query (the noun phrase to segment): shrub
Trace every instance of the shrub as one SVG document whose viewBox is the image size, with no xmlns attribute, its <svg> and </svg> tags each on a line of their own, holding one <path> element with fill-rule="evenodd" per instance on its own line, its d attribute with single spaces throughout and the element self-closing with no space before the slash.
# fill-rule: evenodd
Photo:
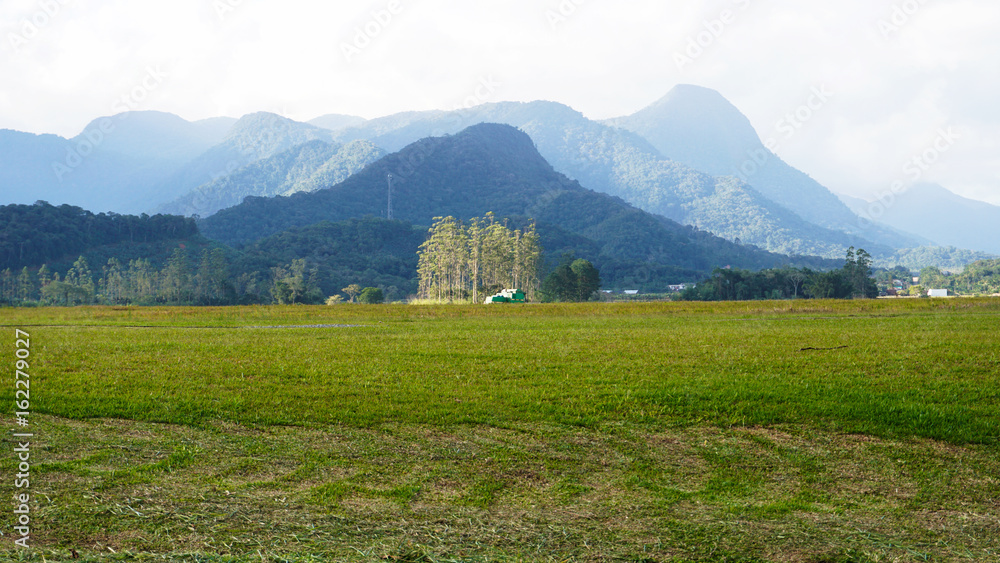
<svg viewBox="0 0 1000 563">
<path fill-rule="evenodd" d="M 384 295 L 381 289 L 372 287 L 368 287 L 362 291 L 358 299 L 362 304 L 380 304 L 384 302 Z"/>
</svg>

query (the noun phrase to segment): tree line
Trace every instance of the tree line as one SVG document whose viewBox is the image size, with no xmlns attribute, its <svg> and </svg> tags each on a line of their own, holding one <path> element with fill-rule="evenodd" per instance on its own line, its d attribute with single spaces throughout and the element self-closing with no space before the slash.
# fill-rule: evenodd
<svg viewBox="0 0 1000 563">
<path fill-rule="evenodd" d="M 875 298 L 880 294 L 872 273 L 872 257 L 863 249 L 856 250 L 852 246 L 846 253 L 845 262 L 842 268 L 825 272 L 814 271 L 807 268 L 786 268 L 752 271 L 737 269 L 715 269 L 711 277 L 692 287 L 685 289 L 681 294 L 681 299 L 696 301 L 718 301 L 807 298 L 830 299 Z"/>
<path fill-rule="evenodd" d="M 195 220 L 178 216 L 160 215 L 149 216 L 145 214 L 138 216 L 109 213 L 94 214 L 79 207 L 68 205 L 54 206 L 42 200 L 32 205 L 12 205 L 0 206 L 0 270 L 17 271 L 24 267 L 46 263 L 67 255 L 73 256 L 95 247 L 120 243 L 148 243 L 170 239 L 181 239 L 197 235 L 198 231 Z"/>
<path fill-rule="evenodd" d="M 505 289 L 522 289 L 529 300 L 534 298 L 539 288 L 539 270 L 541 266 L 542 250 L 534 223 L 529 224 L 524 230 L 512 230 L 504 223 L 498 222 L 492 212 L 483 217 L 470 219 L 468 225 L 453 217 L 436 217 L 425 242 L 420 246 L 418 268 L 419 296 L 424 299 L 431 299 L 441 302 L 471 301 L 478 303 L 488 296 Z"/>
<path fill-rule="evenodd" d="M 969 295 L 990 295 L 1000 293 L 1000 259 L 992 259 L 977 261 L 968 265 L 959 273 L 947 273 L 936 267 L 929 267 L 922 269 L 919 273 L 919 285 L 914 287 L 914 294 L 925 294 L 926 290 L 933 289 L 947 289 L 956 294 Z"/>
<path fill-rule="evenodd" d="M 156 269 L 148 259 L 131 260 L 126 265 L 113 256 L 100 270 L 93 269 L 85 257 L 80 256 L 63 276 L 44 265 L 34 271 L 25 266 L 17 273 L 8 268 L 0 272 L 0 303 L 17 306 L 44 305 L 72 306 L 93 304 L 112 305 L 226 305 L 272 303 L 322 303 L 325 299 L 316 282 L 315 268 L 309 268 L 303 258 L 282 267 L 273 267 L 268 276 L 257 273 L 232 275 L 224 250 L 220 248 L 204 249 L 196 261 L 183 248 L 176 248 L 161 269 Z"/>
</svg>

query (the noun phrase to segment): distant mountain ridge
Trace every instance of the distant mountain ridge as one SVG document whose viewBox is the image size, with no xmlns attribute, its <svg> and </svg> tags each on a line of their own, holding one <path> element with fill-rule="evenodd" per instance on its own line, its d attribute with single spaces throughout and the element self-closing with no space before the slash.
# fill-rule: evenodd
<svg viewBox="0 0 1000 563">
<path fill-rule="evenodd" d="M 863 227 L 857 216 L 831 191 L 800 171 L 792 167 L 764 146 L 748 118 L 717 91 L 694 85 L 677 85 L 665 96 L 647 107 L 629 116 L 608 120 L 604 123 L 631 131 L 642 136 L 668 158 L 714 176 L 735 176 L 748 183 L 767 198 L 814 224 L 868 239 L 879 244 L 896 247 L 915 246 L 917 241 L 895 232 Z"/>
<path fill-rule="evenodd" d="M 848 246 L 862 247 L 888 260 L 896 250 L 926 244 L 930 236 L 911 236 L 902 225 L 883 222 L 869 228 L 827 189 L 765 149 L 748 119 L 715 90 L 682 84 L 655 103 L 629 116 L 597 123 L 559 102 L 498 102 L 455 111 L 406 112 L 372 120 L 332 113 L 302 124 L 267 112 L 192 122 L 161 112 L 135 112 L 97 119 L 73 139 L 0 130 L 0 192 L 12 203 L 31 203 L 40 199 L 123 213 L 166 212 L 204 216 L 238 203 L 246 196 L 270 196 L 331 186 L 381 156 L 374 146 L 395 152 L 421 139 L 457 133 L 478 123 L 501 123 L 520 128 L 530 136 L 541 154 L 558 171 L 594 190 L 617 196 L 640 208 L 729 239 L 779 253 L 841 257 Z M 313 143 L 324 143 L 330 148 L 355 141 L 369 143 L 359 152 L 334 157 Z"/>
<path fill-rule="evenodd" d="M 492 211 L 501 217 L 530 217 L 536 219 L 548 251 L 556 235 L 577 237 L 581 249 L 596 253 L 590 257 L 603 266 L 602 271 L 635 272 L 651 267 L 673 269 L 678 278 L 693 279 L 717 266 L 755 267 L 778 266 L 788 261 L 787 257 L 743 247 L 701 231 L 641 211 L 612 196 L 588 190 L 555 171 L 536 150 L 530 136 L 508 125 L 479 124 L 452 136 L 425 138 L 385 157 L 330 189 L 275 198 L 248 198 L 240 205 L 220 212 L 198 223 L 206 236 L 231 244 L 244 244 L 278 232 L 323 221 L 338 221 L 353 217 L 384 215 L 387 203 L 387 175 L 393 174 L 393 217 L 419 224 L 430 224 L 435 216 L 451 215 L 465 219 Z"/>
<path fill-rule="evenodd" d="M 138 213 L 149 209 L 148 202 L 158 197 L 157 187 L 175 171 L 189 160 L 222 140 L 227 123 L 224 118 L 192 123 L 173 115 L 159 112 L 130 112 L 94 120 L 76 137 L 67 139 L 53 135 L 34 135 L 7 130 L 0 131 L 0 192 L 5 197 L 3 203 L 29 204 L 39 200 L 76 205 L 89 209 L 127 213 Z"/>
<path fill-rule="evenodd" d="M 100 211 L 135 213 L 150 211 L 218 178 L 231 174 L 249 164 L 313 140 L 334 141 L 330 130 L 264 112 L 247 115 L 240 119 L 218 118 L 189 122 L 173 114 L 146 111 L 126 113 L 95 119 L 77 136 L 67 139 L 53 135 L 36 135 L 0 129 L 0 191 L 7 203 L 29 204 L 41 200 L 70 204 Z"/>
<path fill-rule="evenodd" d="M 872 204 L 861 199 L 841 196 L 842 200 L 861 216 L 879 223 L 895 228 L 916 233 L 941 245 L 966 248 L 1000 255 L 1000 207 L 962 197 L 937 184 L 918 183 L 886 200 Z"/>
<path fill-rule="evenodd" d="M 554 102 L 500 102 L 453 112 L 411 112 L 370 120 L 361 125 L 345 129 L 336 134 L 339 141 L 367 139 L 388 150 L 395 150 L 420 138 L 454 133 L 473 124 L 485 122 L 502 123 L 520 128 L 531 136 L 543 156 L 560 172 L 579 181 L 583 186 L 620 197 L 647 211 L 663 215 L 681 223 L 694 225 L 723 237 L 782 253 L 839 257 L 848 246 L 862 246 L 874 252 L 891 253 L 892 246 L 812 224 L 765 197 L 751 186 L 731 178 L 717 178 L 665 158 L 655 147 L 638 134 L 589 120 L 576 110 Z"/>
<path fill-rule="evenodd" d="M 296 121 L 271 113 L 259 112 L 243 116 L 232 126 L 223 140 L 176 171 L 155 190 L 160 196 L 159 201 L 151 202 L 152 208 L 184 197 L 204 185 L 237 172 L 246 166 L 308 142 L 317 140 L 333 142 L 332 133 L 325 129 Z M 192 201 L 198 195 L 191 194 Z"/>
<path fill-rule="evenodd" d="M 158 207 L 157 212 L 190 216 L 195 215 L 206 217 L 220 210 L 235 206 L 248 196 L 267 197 L 291 194 L 306 191 L 313 191 L 337 184 L 387 153 L 367 141 L 354 141 L 345 145 L 318 140 L 313 140 L 286 150 L 273 156 L 255 161 L 229 175 L 224 176 L 201 186 L 172 202 Z"/>
<path fill-rule="evenodd" d="M 146 159 L 163 159 L 181 163 L 191 160 L 223 140 L 237 120 L 230 118 L 216 118 L 191 122 L 173 114 L 154 111 L 140 111 L 99 118 L 88 124 L 80 134 L 69 141 L 78 144 L 95 139 L 100 139 L 95 150 L 113 152 L 130 157 Z"/>
<path fill-rule="evenodd" d="M 367 120 L 361 117 L 338 114 L 327 114 L 308 121 L 309 124 L 335 132 L 349 127 L 361 125 Z"/>
</svg>

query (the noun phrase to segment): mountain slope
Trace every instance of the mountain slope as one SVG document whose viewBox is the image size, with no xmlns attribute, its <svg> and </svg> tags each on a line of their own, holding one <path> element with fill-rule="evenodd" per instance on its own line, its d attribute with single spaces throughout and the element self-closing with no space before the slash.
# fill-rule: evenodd
<svg viewBox="0 0 1000 563">
<path fill-rule="evenodd" d="M 317 267 L 317 282 L 325 295 L 341 294 L 342 288 L 354 283 L 367 287 L 382 287 L 387 289 L 389 299 L 400 299 L 417 291 L 416 275 L 419 247 L 427 237 L 427 228 L 414 226 L 404 221 L 377 219 L 369 217 L 338 222 L 322 222 L 306 227 L 296 227 L 255 242 L 244 249 L 233 266 L 233 271 L 251 275 L 287 265 L 298 259 L 306 259 L 311 267 Z"/>
<path fill-rule="evenodd" d="M 331 189 L 271 199 L 249 198 L 240 205 L 220 212 L 199 223 L 205 236 L 233 244 L 246 243 L 274 233 L 319 222 L 383 214 L 386 208 L 387 175 L 393 173 L 393 217 L 428 226 L 436 216 L 451 215 L 465 219 L 492 211 L 502 217 L 530 217 L 591 241 L 600 261 L 610 267 L 638 268 L 642 264 L 663 265 L 692 273 L 708 271 L 717 266 L 731 265 L 751 268 L 780 265 L 788 258 L 747 248 L 637 209 L 612 196 L 588 190 L 558 173 L 542 158 L 526 134 L 506 125 L 480 124 L 453 136 L 423 139 L 373 164 Z"/>
<path fill-rule="evenodd" d="M 310 141 L 318 140 L 332 142 L 333 132 L 311 125 L 297 122 L 271 113 L 259 112 L 242 117 L 231 129 L 224 140 L 211 148 L 177 171 L 157 189 L 162 199 L 149 204 L 150 208 L 178 199 L 203 185 L 233 173 L 248 165 Z"/>
<path fill-rule="evenodd" d="M 168 174 L 171 163 L 162 159 L 152 160 L 131 157 L 110 151 L 95 151 L 92 144 L 81 144 L 53 135 L 35 135 L 5 130 L 0 133 L 0 203 L 12 203 L 29 204 L 41 200 L 57 203 L 83 206 L 101 211 L 136 212 L 143 209 L 143 202 L 147 200 L 150 184 L 158 182 Z"/>
<path fill-rule="evenodd" d="M 94 120 L 76 137 L 67 139 L 53 135 L 34 135 L 6 130 L 0 132 L 0 203 L 32 203 L 38 199 L 103 211 L 135 213 L 147 210 L 151 201 L 163 201 L 155 188 L 191 159 L 221 140 L 228 125 L 224 118 L 191 123 L 171 114 L 156 112 L 130 112 Z"/>
<path fill-rule="evenodd" d="M 0 207 L 0 270 L 17 270 L 23 267 L 38 266 L 47 263 L 51 265 L 61 259 L 71 261 L 81 254 L 102 246 L 121 244 L 140 245 L 198 236 L 195 221 L 183 217 L 156 215 L 151 217 L 110 214 L 95 214 L 78 207 L 67 205 L 54 206 L 40 202 L 30 205 L 13 204 Z M 93 265 L 99 270 L 103 262 Z"/>
<path fill-rule="evenodd" d="M 239 204 L 245 197 L 252 196 L 266 197 L 291 194 L 303 191 L 313 191 L 339 183 L 384 155 L 384 151 L 366 141 L 355 141 L 344 145 L 318 140 L 314 140 L 252 163 L 229 175 L 217 179 L 201 186 L 172 202 L 158 208 L 157 212 L 184 215 L 198 215 L 206 217 L 220 210 Z"/>
<path fill-rule="evenodd" d="M 503 123 L 520 128 L 531 136 L 540 152 L 556 169 L 589 188 L 620 197 L 646 211 L 663 215 L 680 223 L 694 225 L 728 239 L 756 245 L 774 252 L 841 257 L 848 246 L 863 247 L 877 254 L 892 251 L 888 245 L 879 245 L 863 238 L 815 225 L 768 199 L 748 184 L 729 178 L 716 178 L 664 157 L 656 148 L 637 134 L 591 121 L 572 108 L 553 102 L 505 103 L 478 106 L 457 112 L 412 112 L 369 121 L 362 125 L 340 131 L 336 137 L 342 141 L 365 138 L 389 150 L 395 150 L 420 138 L 454 133 L 470 125 L 483 122 Z"/>
<path fill-rule="evenodd" d="M 862 215 L 867 216 L 874 211 L 881 214 L 873 219 L 880 223 L 895 228 L 916 233 L 939 244 L 985 252 L 1000 254 L 1000 207 L 980 201 L 963 198 L 937 184 L 920 183 L 899 194 L 889 205 L 879 204 L 874 206 L 860 199 L 841 196 L 844 201 Z"/>
<path fill-rule="evenodd" d="M 111 152 L 143 160 L 162 160 L 179 164 L 189 161 L 223 140 L 229 128 L 224 125 L 228 122 L 213 120 L 193 123 L 173 114 L 153 111 L 140 111 L 120 114 L 96 119 L 86 126 L 81 134 L 69 140 L 75 144 L 97 140 L 95 150 L 99 152 Z"/>
<path fill-rule="evenodd" d="M 631 131 L 645 138 L 666 157 L 714 176 L 735 176 L 747 182 L 767 198 L 792 211 L 811 223 L 896 247 L 917 246 L 912 238 L 876 228 L 866 229 L 854 214 L 831 191 L 800 171 L 790 166 L 763 145 L 749 120 L 717 91 L 693 85 L 678 85 L 660 100 L 632 115 L 604 122 Z"/>
</svg>

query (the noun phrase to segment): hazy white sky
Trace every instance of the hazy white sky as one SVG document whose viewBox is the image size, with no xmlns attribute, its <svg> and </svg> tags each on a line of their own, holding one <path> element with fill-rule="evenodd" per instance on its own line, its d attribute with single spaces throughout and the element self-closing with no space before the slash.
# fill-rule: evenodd
<svg viewBox="0 0 1000 563">
<path fill-rule="evenodd" d="M 172 112 L 190 120 L 264 110 L 304 121 L 331 112 L 371 118 L 405 110 L 452 109 L 466 102 L 549 99 L 567 104 L 595 119 L 629 114 L 659 99 L 678 82 L 716 88 L 748 116 L 763 140 L 774 139 L 783 158 L 836 191 L 871 198 L 900 180 L 936 181 L 963 195 L 1000 204 L 1000 32 L 1000 3 L 995 0 L 840 0 L 836 2 L 792 0 L 505 0 L 501 1 L 417 0 L 336 1 L 276 0 L 3 0 L 0 4 L 0 128 L 74 136 L 92 119 L 129 108 Z M 832 93 L 828 101 L 805 108 L 815 87 Z M 797 129 L 777 128 L 780 120 L 798 111 Z"/>
</svg>

